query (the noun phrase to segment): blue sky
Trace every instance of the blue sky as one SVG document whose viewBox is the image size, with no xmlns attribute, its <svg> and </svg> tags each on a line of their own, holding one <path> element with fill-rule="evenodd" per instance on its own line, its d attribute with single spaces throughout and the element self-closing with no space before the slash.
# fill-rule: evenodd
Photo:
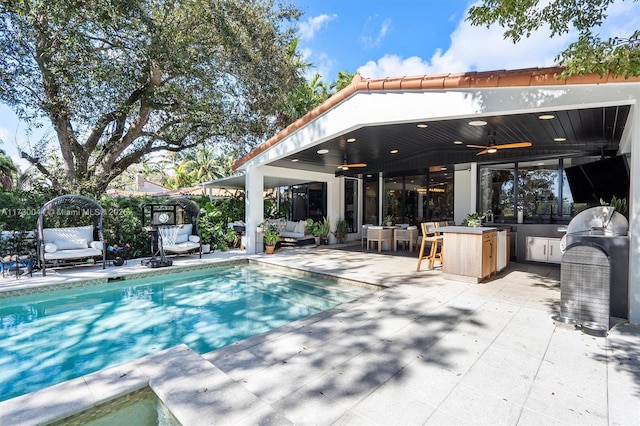
<svg viewBox="0 0 640 426">
<path fill-rule="evenodd" d="M 487 28 L 473 27 L 465 21 L 466 12 L 474 0 L 290 0 L 304 12 L 299 22 L 300 48 L 307 61 L 313 64 L 310 75 L 319 72 L 326 84 L 334 82 L 339 71 L 358 72 L 364 77 L 374 78 L 393 76 L 451 73 L 550 66 L 554 64 L 554 59 L 575 37 L 575 33 L 551 39 L 547 31 L 540 31 L 516 45 L 503 39 L 503 29 L 497 27 Z M 29 143 L 35 144 L 43 131 L 37 131 L 28 139 L 25 124 L 21 123 L 9 108 L 0 103 L 0 149 L 4 149 L 23 169 L 28 164 L 19 160 L 17 146 L 28 150 Z M 640 1 L 619 0 L 608 9 L 609 17 L 601 29 L 601 36 L 629 35 L 640 26 Z M 54 137 L 53 132 L 49 130 L 49 136 Z"/>
</svg>

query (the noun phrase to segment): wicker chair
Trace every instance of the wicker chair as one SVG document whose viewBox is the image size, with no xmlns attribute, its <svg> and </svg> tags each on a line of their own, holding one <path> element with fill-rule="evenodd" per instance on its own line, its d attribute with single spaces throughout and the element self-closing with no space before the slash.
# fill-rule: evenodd
<svg viewBox="0 0 640 426">
<path fill-rule="evenodd" d="M 177 215 L 175 219 L 177 225 L 166 227 L 159 227 L 159 231 L 163 237 L 163 248 L 166 253 L 182 254 L 198 252 L 201 259 L 202 255 L 202 244 L 198 226 L 200 211 L 199 205 L 190 199 L 183 197 L 173 197 L 162 204 L 165 206 L 174 206 L 178 207 L 176 210 Z"/>
<path fill-rule="evenodd" d="M 95 200 L 79 195 L 64 195 L 55 198 L 44 204 L 40 211 L 37 223 L 37 253 L 39 266 L 42 271 L 42 275 L 46 277 L 46 267 L 48 262 L 56 264 L 66 263 L 93 258 L 101 258 L 103 270 L 106 265 L 106 246 L 103 235 L 102 222 L 104 210 Z M 83 226 L 45 227 L 45 219 L 50 217 L 53 219 L 58 218 L 59 222 L 77 221 L 77 218 L 89 217 L 91 224 Z"/>
</svg>

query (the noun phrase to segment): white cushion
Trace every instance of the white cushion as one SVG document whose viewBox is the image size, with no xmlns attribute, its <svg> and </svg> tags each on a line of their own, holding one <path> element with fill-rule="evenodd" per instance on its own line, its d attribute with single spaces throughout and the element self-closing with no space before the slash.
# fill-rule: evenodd
<svg viewBox="0 0 640 426">
<path fill-rule="evenodd" d="M 43 240 L 46 242 L 54 242 L 54 240 L 62 240 L 83 239 L 87 241 L 94 241 L 93 232 L 93 226 L 89 225 L 90 226 L 85 226 L 61 228 L 43 228 Z"/>
<path fill-rule="evenodd" d="M 55 244 L 51 243 L 46 243 L 44 247 L 45 252 L 48 253 L 52 253 L 57 251 L 57 247 Z"/>
<path fill-rule="evenodd" d="M 188 240 L 188 241 L 196 243 L 199 243 L 200 241 L 200 237 L 196 235 L 189 235 Z"/>
<path fill-rule="evenodd" d="M 293 231 L 293 232 L 298 233 L 304 234 L 306 229 L 306 221 L 302 221 L 302 220 L 298 222 L 297 223 Z"/>
<path fill-rule="evenodd" d="M 89 243 L 89 245 L 90 247 L 98 250 L 103 250 L 103 242 L 101 241 L 93 241 Z"/>
<path fill-rule="evenodd" d="M 175 244 L 186 242 L 187 242 L 189 238 L 189 235 L 184 233 L 179 233 L 176 235 Z"/>
<path fill-rule="evenodd" d="M 76 239 L 62 239 L 54 240 L 53 242 L 57 247 L 58 250 L 79 249 L 83 249 L 89 247 L 86 239 L 74 238 Z"/>
</svg>

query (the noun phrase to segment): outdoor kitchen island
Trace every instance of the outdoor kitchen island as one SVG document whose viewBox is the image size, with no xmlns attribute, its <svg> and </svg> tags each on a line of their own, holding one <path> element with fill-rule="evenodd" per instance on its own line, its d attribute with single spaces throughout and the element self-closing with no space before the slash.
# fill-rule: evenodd
<svg viewBox="0 0 640 426">
<path fill-rule="evenodd" d="M 498 229 L 493 227 L 447 226 L 438 228 L 438 232 L 443 233 L 443 277 L 446 279 L 471 283 L 478 283 L 496 272 L 496 260 L 498 251 L 497 242 Z M 501 238 L 501 244 L 505 244 L 505 239 Z M 506 249 L 508 254 L 508 239 Z"/>
</svg>

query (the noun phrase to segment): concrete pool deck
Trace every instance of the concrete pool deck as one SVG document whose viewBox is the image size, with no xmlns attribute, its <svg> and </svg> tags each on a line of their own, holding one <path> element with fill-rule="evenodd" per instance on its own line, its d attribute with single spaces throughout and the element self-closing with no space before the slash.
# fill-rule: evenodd
<svg viewBox="0 0 640 426">
<path fill-rule="evenodd" d="M 443 280 L 439 270 L 415 272 L 416 259 L 318 248 L 279 251 L 274 256 L 249 256 L 262 262 L 382 285 L 386 288 L 339 307 L 203 355 L 191 354 L 183 358 L 190 361 L 180 367 L 175 365 L 175 351 L 168 351 L 172 361 L 162 373 L 162 354 L 153 355 L 131 365 L 113 368 L 112 378 L 121 377 L 123 367 L 137 371 L 125 377 L 138 379 L 138 384 L 159 381 L 153 374 L 166 379 L 154 391 L 161 397 L 178 399 L 168 408 L 184 411 L 183 424 L 513 424 L 613 424 L 631 425 L 640 423 L 640 327 L 618 323 L 606 338 L 592 337 L 566 326 L 556 326 L 550 317 L 558 312 L 560 267 L 541 264 L 510 264 L 507 269 L 483 284 L 469 284 Z M 20 280 L 0 280 L 0 290 L 14 289 L 140 270 L 132 261 L 127 268 L 83 268 Z M 0 403 L 0 424 L 37 423 L 51 406 L 36 393 Z M 247 258 L 240 252 L 230 252 L 197 258 L 178 258 L 176 265 L 194 265 L 228 259 Z M 105 380 L 75 380 L 87 386 L 119 387 L 118 379 Z M 199 396 L 189 399 L 175 395 L 178 390 Z M 211 364 L 202 365 L 202 357 Z"/>
</svg>

